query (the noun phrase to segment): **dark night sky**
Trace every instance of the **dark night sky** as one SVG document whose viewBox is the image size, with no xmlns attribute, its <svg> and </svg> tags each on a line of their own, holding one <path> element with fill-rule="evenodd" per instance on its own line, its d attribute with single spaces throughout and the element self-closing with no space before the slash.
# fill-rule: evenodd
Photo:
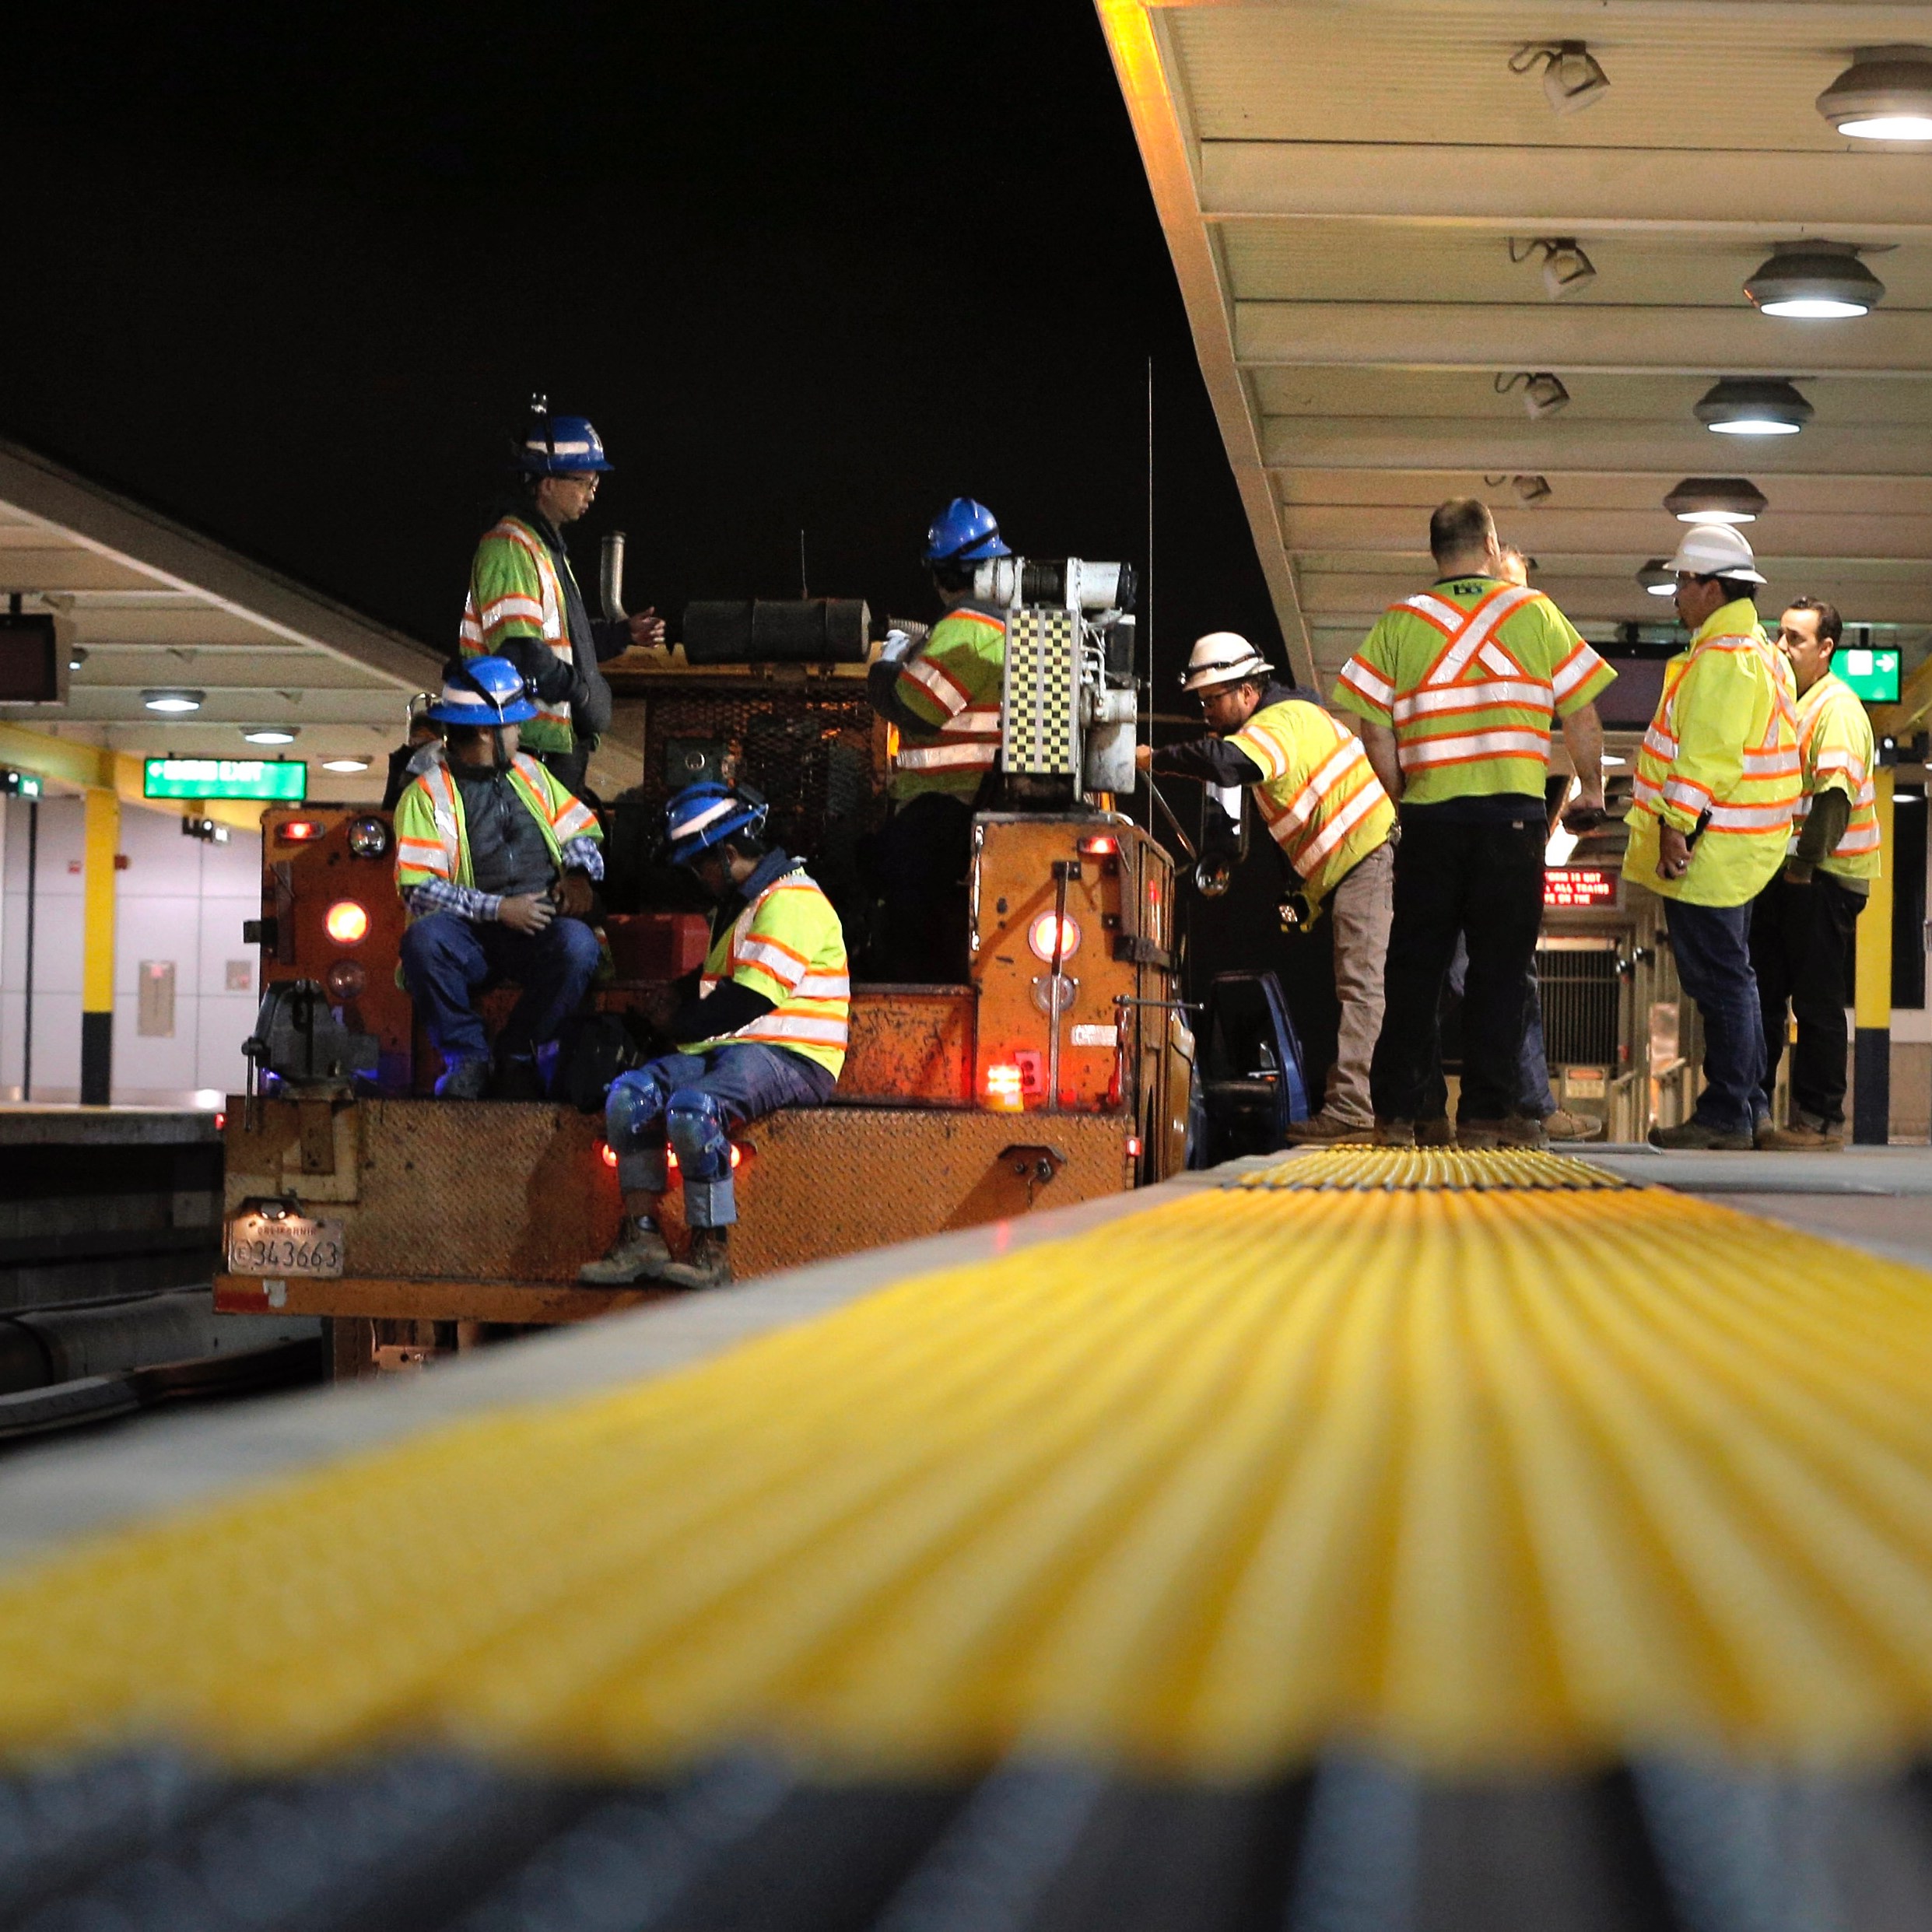
<svg viewBox="0 0 1932 1932">
<path fill-rule="evenodd" d="M 934 7 L 889 0 L 673 9 L 629 5 L 402 9 L 381 15 L 302 6 L 36 12 L 10 33 L 7 105 L 12 216 L 0 430 L 438 646 L 453 639 L 471 547 L 531 387 L 593 416 L 619 465 L 577 546 L 585 563 L 607 524 L 630 532 L 630 596 L 675 615 L 691 595 L 795 594 L 797 531 L 808 530 L 812 587 L 913 615 L 926 608 L 915 550 L 930 513 L 955 492 L 982 496 L 1033 555 L 1141 559 L 1145 548 L 1144 366 L 1157 366 L 1155 625 L 1164 671 L 1199 630 L 1226 625 L 1279 641 L 1195 364 L 1172 272 L 1095 17 L 1085 0 Z"/>
</svg>

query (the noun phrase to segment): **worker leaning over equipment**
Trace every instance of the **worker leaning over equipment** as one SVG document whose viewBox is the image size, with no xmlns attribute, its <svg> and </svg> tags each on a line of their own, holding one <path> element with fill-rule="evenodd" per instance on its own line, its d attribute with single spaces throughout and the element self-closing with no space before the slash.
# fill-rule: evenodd
<svg viewBox="0 0 1932 1932">
<path fill-rule="evenodd" d="M 599 962 L 599 944 L 589 924 L 593 882 L 602 879 L 601 831 L 594 813 L 519 745 L 521 727 L 538 716 L 519 671 L 503 657 L 456 658 L 446 665 L 442 695 L 426 715 L 444 729 L 442 752 L 405 787 L 394 810 L 395 878 L 411 917 L 400 946 L 402 978 L 446 1067 L 435 1091 L 446 1099 L 480 1099 L 489 1088 L 506 1099 L 542 1097 L 535 1057 L 584 997 Z M 490 1046 L 473 1001 L 477 990 L 499 979 L 520 983 L 524 991 L 498 1039 L 493 1084 Z"/>
<path fill-rule="evenodd" d="M 1765 1062 L 1759 1089 L 1757 1147 L 1775 1151 L 1822 1151 L 1842 1148 L 1847 1057 L 1846 957 L 1853 930 L 1883 861 L 1874 784 L 1874 737 L 1864 704 L 1832 668 L 1843 622 L 1832 604 L 1802 597 L 1783 612 L 1776 643 L 1793 675 L 1801 791 L 1783 868 L 1769 880 L 1751 905 L 1749 947 L 1762 1017 Z M 1772 1092 L 1786 1037 L 1786 1002 L 1797 1027 L 1792 1059 L 1790 1124 L 1779 1130 L 1770 1125 Z"/>
<path fill-rule="evenodd" d="M 588 757 L 611 718 L 611 693 L 598 665 L 630 646 L 661 643 L 664 626 L 650 609 L 626 619 L 591 620 L 570 563 L 563 532 L 589 510 L 603 475 L 612 471 L 601 440 L 587 418 L 552 415 L 539 402 L 516 459 L 514 499 L 481 540 L 475 556 L 460 637 L 465 656 L 496 655 L 510 661 L 535 689 L 537 711 L 524 736 L 524 743 L 573 793 L 583 791 Z"/>
<path fill-rule="evenodd" d="M 1692 638 L 1688 649 L 1666 664 L 1661 697 L 1639 755 L 1622 876 L 1667 899 L 1669 937 L 1679 980 L 1697 1005 L 1703 1025 L 1705 1088 L 1688 1121 L 1650 1131 L 1652 1143 L 1671 1149 L 1744 1149 L 1752 1147 L 1764 1078 L 1765 1031 L 1750 950 L 1752 901 L 1779 870 L 1801 787 L 1791 669 L 1760 631 L 1752 596 L 1762 582 L 1748 541 L 1729 525 L 1692 526 L 1666 567 L 1676 574 L 1675 608 Z"/>
<path fill-rule="evenodd" d="M 922 556 L 945 612 L 924 639 L 913 643 L 896 633 L 868 675 L 868 696 L 875 710 L 897 728 L 899 742 L 891 780 L 892 816 L 871 845 L 875 880 L 883 903 L 877 970 L 882 979 L 920 982 L 963 980 L 967 970 L 966 872 L 970 859 L 972 815 L 977 795 L 998 759 L 1005 650 L 1005 612 L 973 594 L 973 577 L 982 563 L 1011 556 L 992 512 L 975 500 L 955 498 L 929 527 Z"/>
<path fill-rule="evenodd" d="M 1368 1138 L 1373 1126 L 1369 1068 L 1383 1021 L 1384 968 L 1392 907 L 1395 812 L 1359 740 L 1321 708 L 1275 678 L 1271 667 L 1239 634 L 1222 632 L 1201 637 L 1194 647 L 1182 688 L 1196 696 L 1213 735 L 1159 749 L 1138 746 L 1135 762 L 1143 770 L 1223 787 L 1247 786 L 1292 873 L 1311 920 L 1324 904 L 1331 910 L 1335 989 L 1341 1007 L 1337 1053 L 1320 1110 L 1286 1130 L 1290 1142 L 1304 1144 Z"/>
<path fill-rule="evenodd" d="M 1509 582 L 1491 513 L 1478 499 L 1441 504 L 1430 518 L 1430 545 L 1440 577 L 1431 589 L 1390 607 L 1342 670 L 1334 697 L 1363 719 L 1362 740 L 1377 777 L 1400 810 L 1383 1023 L 1370 1069 L 1376 1138 L 1385 1145 L 1444 1144 L 1452 1137 L 1446 1117 L 1419 1117 L 1439 1060 L 1438 1002 L 1459 931 L 1467 943 L 1461 1100 L 1454 1138 L 1466 1146 L 1544 1145 L 1543 1123 L 1518 1107 L 1527 989 L 1542 913 L 1546 777 L 1553 714 L 1559 718 L 1580 787 L 1565 820 L 1584 829 L 1602 815 L 1601 731 L 1594 701 L 1615 675 L 1542 593 Z"/>
<path fill-rule="evenodd" d="M 618 1077 L 606 1099 L 606 1139 L 616 1153 L 626 1218 L 607 1255 L 580 1270 L 580 1282 L 606 1287 L 652 1279 L 695 1289 L 729 1282 L 728 1229 L 736 1220 L 731 1134 L 746 1124 L 786 1106 L 821 1105 L 832 1093 L 847 1055 L 850 994 L 847 955 L 840 920 L 829 900 L 798 861 L 763 840 L 768 806 L 752 791 L 707 781 L 681 790 L 667 808 L 667 857 L 689 868 L 717 905 L 710 950 L 693 999 L 668 995 L 652 1017 L 679 1050 Z M 668 1180 L 667 1143 L 678 1160 L 693 1245 L 687 1261 L 675 1262 L 655 1218 Z"/>
</svg>

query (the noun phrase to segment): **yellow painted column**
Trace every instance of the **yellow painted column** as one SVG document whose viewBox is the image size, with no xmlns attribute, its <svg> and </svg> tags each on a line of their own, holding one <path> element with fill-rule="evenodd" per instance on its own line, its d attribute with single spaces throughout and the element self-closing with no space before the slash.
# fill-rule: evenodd
<svg viewBox="0 0 1932 1932">
<path fill-rule="evenodd" d="M 120 800 L 113 790 L 91 787 L 84 794 L 83 945 L 80 1096 L 82 1105 L 108 1105 L 110 1095 L 115 965 L 116 867 L 120 820 Z"/>
<path fill-rule="evenodd" d="M 1895 859 L 1893 768 L 1884 766 L 1872 773 L 1881 835 L 1881 867 L 1857 925 L 1853 1139 L 1857 1143 L 1884 1145 L 1888 1142 L 1890 1026 L 1892 970 L 1893 882 Z"/>
</svg>

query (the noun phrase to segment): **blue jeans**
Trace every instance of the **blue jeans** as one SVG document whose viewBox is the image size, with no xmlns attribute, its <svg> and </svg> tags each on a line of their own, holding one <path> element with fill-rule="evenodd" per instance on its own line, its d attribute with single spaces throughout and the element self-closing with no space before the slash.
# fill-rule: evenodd
<svg viewBox="0 0 1932 1932">
<path fill-rule="evenodd" d="M 606 1138 L 617 1154 L 619 1183 L 625 1193 L 662 1194 L 668 1183 L 667 1144 L 675 1149 L 684 1181 L 687 1225 L 694 1227 L 728 1227 L 737 1219 L 730 1162 L 730 1133 L 747 1123 L 787 1106 L 821 1104 L 836 1084 L 829 1070 L 798 1054 L 749 1042 L 714 1047 L 702 1055 L 671 1054 L 618 1077 L 606 1097 Z"/>
<path fill-rule="evenodd" d="M 559 916 L 541 934 L 525 934 L 497 923 L 478 923 L 440 912 L 417 920 L 406 930 L 399 948 L 405 982 L 438 1050 L 447 1061 L 489 1058 L 489 1043 L 473 1003 L 475 993 L 488 984 L 506 980 L 521 984 L 524 991 L 503 1029 L 499 1047 L 507 1057 L 532 1057 L 536 1047 L 552 1040 L 588 988 L 599 962 L 598 943 L 591 927 L 577 919 Z"/>
<path fill-rule="evenodd" d="M 1718 908 L 1672 900 L 1667 905 L 1667 926 L 1679 980 L 1699 1008 L 1704 1029 L 1706 1089 L 1698 1101 L 1694 1117 L 1702 1125 L 1727 1132 L 1750 1131 L 1761 1104 L 1765 1045 L 1758 992 L 1749 950 L 1751 904 Z"/>
</svg>

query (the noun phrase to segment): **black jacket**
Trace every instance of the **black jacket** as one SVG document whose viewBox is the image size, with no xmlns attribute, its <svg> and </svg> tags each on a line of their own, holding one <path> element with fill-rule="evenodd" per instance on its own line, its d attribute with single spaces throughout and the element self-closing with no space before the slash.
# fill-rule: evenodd
<svg viewBox="0 0 1932 1932">
<path fill-rule="evenodd" d="M 1181 777 L 1222 787 L 1250 786 L 1261 783 L 1266 774 L 1244 752 L 1219 736 L 1208 735 L 1195 740 L 1155 749 L 1152 769 L 1155 776 Z M 1257 710 L 1292 700 L 1319 703 L 1313 694 L 1271 679 L 1264 689 Z"/>
</svg>

